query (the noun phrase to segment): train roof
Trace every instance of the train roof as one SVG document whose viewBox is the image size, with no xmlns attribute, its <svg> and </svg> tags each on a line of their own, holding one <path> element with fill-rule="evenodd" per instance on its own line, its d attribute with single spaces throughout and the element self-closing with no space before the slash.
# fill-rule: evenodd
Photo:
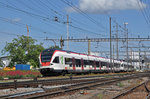
<svg viewBox="0 0 150 99">
<path fill-rule="evenodd" d="M 46 49 L 41 52 L 49 51 L 53 51 L 53 52 L 57 51 L 69 53 L 81 55 L 91 56 L 94 57 L 101 58 L 105 59 L 109 61 L 108 59 L 110 58 L 107 58 L 93 55 L 89 55 L 81 53 L 79 53 L 71 51 L 64 50 L 58 49 L 52 48 L 54 49 Z M 116 63 L 121 62 L 120 60 L 115 60 Z"/>
</svg>

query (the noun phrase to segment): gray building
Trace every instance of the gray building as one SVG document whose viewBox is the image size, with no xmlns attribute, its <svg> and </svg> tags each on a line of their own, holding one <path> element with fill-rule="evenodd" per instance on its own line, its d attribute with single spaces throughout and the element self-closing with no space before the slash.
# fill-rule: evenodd
<svg viewBox="0 0 150 99">
<path fill-rule="evenodd" d="M 150 68 L 150 56 L 149 58 L 150 53 L 148 52 L 129 52 L 129 59 L 128 57 L 129 62 L 130 62 L 134 65 L 136 70 L 146 70 L 150 69 L 149 66 Z"/>
<path fill-rule="evenodd" d="M 9 56 L 1 56 L 0 59 L 1 60 L 0 64 L 1 66 L 0 67 L 3 68 L 8 66 L 11 61 L 12 60 L 7 57 Z"/>
</svg>

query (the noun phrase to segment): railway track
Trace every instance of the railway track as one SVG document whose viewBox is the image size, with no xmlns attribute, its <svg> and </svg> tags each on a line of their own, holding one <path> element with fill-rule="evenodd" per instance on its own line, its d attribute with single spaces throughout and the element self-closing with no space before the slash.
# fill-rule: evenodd
<svg viewBox="0 0 150 99">
<path fill-rule="evenodd" d="M 147 76 L 147 74 L 139 74 L 137 75 L 132 75 L 124 77 L 117 77 L 113 78 L 105 79 L 102 80 L 98 79 L 93 80 L 93 79 L 90 80 L 85 82 L 85 81 L 79 83 L 75 83 L 69 84 L 66 86 L 62 86 L 55 88 L 46 88 L 42 90 L 39 92 L 35 92 L 23 93 L 19 95 L 0 96 L 0 98 L 13 98 L 11 97 L 19 99 L 20 98 L 30 99 L 41 98 L 47 98 L 59 95 L 64 95 L 66 93 L 71 93 L 78 90 L 92 88 L 98 86 L 106 85 L 114 83 L 125 80 L 132 79 L 136 78 L 143 77 Z"/>
<path fill-rule="evenodd" d="M 147 81 L 142 83 L 124 92 L 112 98 L 113 99 L 129 99 L 129 97 L 132 99 L 150 99 L 150 80 Z"/>
<path fill-rule="evenodd" d="M 14 80 L 14 82 L 0 83 L 0 89 L 4 89 L 15 88 L 13 89 L 19 88 L 23 88 L 34 87 L 38 87 L 38 85 L 55 85 L 66 84 L 78 82 L 87 81 L 87 79 L 98 79 L 106 77 L 105 75 L 101 76 L 103 75 L 100 75 L 96 76 L 92 76 L 78 77 L 74 77 L 70 79 L 71 78 L 63 78 L 51 79 L 41 80 L 37 80 L 37 78 L 34 79 L 29 81 L 20 81 Z M 112 75 L 107 75 L 107 77 L 114 77 L 123 76 L 119 74 L 114 74 Z M 130 75 L 134 75 L 134 73 L 132 74 L 124 74 L 124 76 Z"/>
<path fill-rule="evenodd" d="M 38 87 L 40 85 L 44 86 L 45 85 L 61 85 L 73 83 L 85 82 L 91 80 L 96 80 L 96 79 L 100 80 L 101 78 L 101 80 L 106 79 L 108 78 L 103 78 L 100 76 L 92 76 L 94 77 L 82 78 L 74 78 L 72 79 L 68 78 L 60 79 L 56 79 L 42 80 L 38 80 L 34 81 L 36 80 L 31 81 L 19 82 L 18 83 L 15 79 L 14 82 L 5 83 L 1 83 L 0 85 L 0 89 L 4 89 L 15 88 L 13 89 L 21 88 L 36 87 Z"/>
</svg>

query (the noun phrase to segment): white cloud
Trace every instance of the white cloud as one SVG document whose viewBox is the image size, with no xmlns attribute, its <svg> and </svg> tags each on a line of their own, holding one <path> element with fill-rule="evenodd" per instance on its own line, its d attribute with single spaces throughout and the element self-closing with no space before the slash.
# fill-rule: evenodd
<svg viewBox="0 0 150 99">
<path fill-rule="evenodd" d="M 20 22 L 22 20 L 19 18 L 16 18 L 12 19 L 12 22 Z"/>
<path fill-rule="evenodd" d="M 78 7 L 83 11 L 89 13 L 101 13 L 99 14 L 112 13 L 113 11 L 126 10 L 138 10 L 140 9 L 139 5 L 140 3 L 142 9 L 146 7 L 146 4 L 145 4 L 139 0 L 80 0 L 79 3 Z M 73 12 L 75 11 L 71 8 L 69 8 L 68 10 L 69 12 Z M 139 4 L 138 3 L 139 1 Z"/>
<path fill-rule="evenodd" d="M 16 23 L 21 21 L 21 19 L 19 18 L 5 18 L 4 20 L 9 22 Z"/>
</svg>

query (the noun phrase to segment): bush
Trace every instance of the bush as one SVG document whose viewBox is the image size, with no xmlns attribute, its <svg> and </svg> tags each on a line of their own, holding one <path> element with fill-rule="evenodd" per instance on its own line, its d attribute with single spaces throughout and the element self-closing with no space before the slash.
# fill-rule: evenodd
<svg viewBox="0 0 150 99">
<path fill-rule="evenodd" d="M 7 75 L 9 76 L 5 76 L 9 79 L 18 79 L 23 78 L 23 75 L 17 75 L 13 76 Z"/>
<path fill-rule="evenodd" d="M 2 78 L 4 77 L 0 76 L 0 80 L 4 79 Z"/>
<path fill-rule="evenodd" d="M 13 79 L 27 78 L 29 78 L 40 77 L 41 75 L 39 71 L 30 71 L 32 70 L 28 71 L 23 71 L 19 70 L 13 71 L 6 71 L 0 70 L 0 79 L 2 79 L 6 77 L 6 78 Z"/>
</svg>

